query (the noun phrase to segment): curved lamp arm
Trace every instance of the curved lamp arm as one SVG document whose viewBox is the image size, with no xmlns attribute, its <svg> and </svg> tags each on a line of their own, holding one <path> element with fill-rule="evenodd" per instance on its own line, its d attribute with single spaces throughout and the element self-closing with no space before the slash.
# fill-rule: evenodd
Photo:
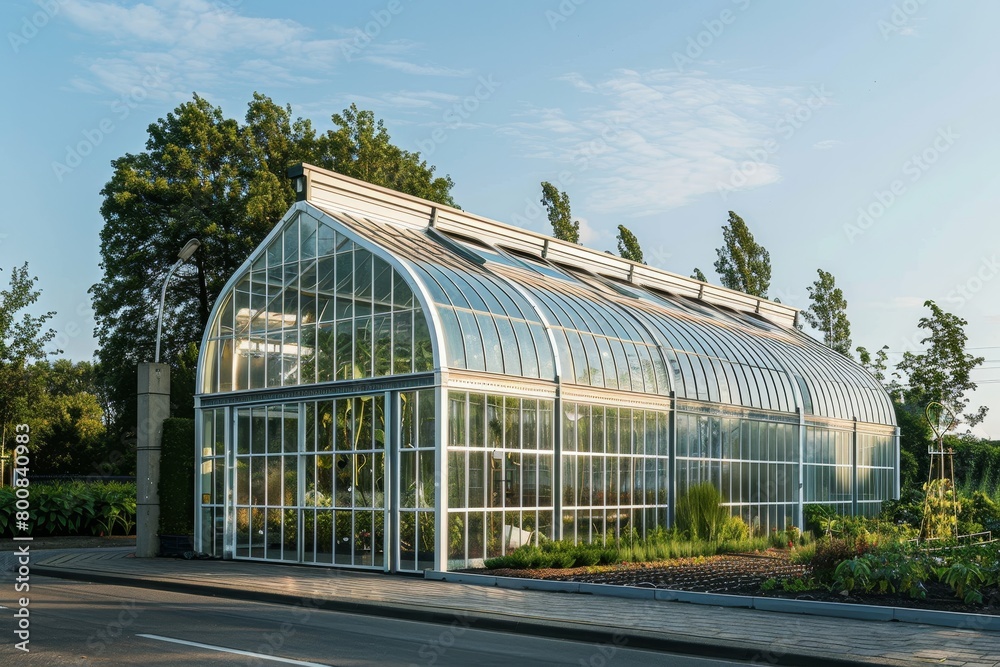
<svg viewBox="0 0 1000 667">
<path fill-rule="evenodd" d="M 166 291 L 170 279 L 179 267 L 189 259 L 200 246 L 201 242 L 197 239 L 190 239 L 178 254 L 178 259 L 168 272 L 163 284 L 161 291 L 161 296 L 159 308 L 155 354 L 154 363 L 159 363 L 161 342 L 162 325 Z"/>
</svg>

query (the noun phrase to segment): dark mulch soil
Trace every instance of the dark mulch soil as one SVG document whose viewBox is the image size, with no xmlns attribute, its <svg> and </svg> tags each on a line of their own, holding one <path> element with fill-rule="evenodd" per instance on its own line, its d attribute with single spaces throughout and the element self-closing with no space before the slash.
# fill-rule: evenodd
<svg viewBox="0 0 1000 667">
<path fill-rule="evenodd" d="M 56 536 L 36 537 L 29 543 L 32 551 L 60 549 L 119 547 L 135 547 L 137 537 L 133 536 Z M 15 541 L 9 538 L 0 539 L 0 551 L 13 551 L 24 545 L 24 541 Z"/>
<path fill-rule="evenodd" d="M 771 549 L 765 552 L 750 554 L 732 554 L 709 557 L 687 558 L 651 563 L 625 563 L 614 565 L 559 569 L 517 570 L 511 569 L 475 570 L 479 574 L 565 581 L 596 583 L 702 592 L 775 597 L 794 599 L 927 609 L 946 611 L 1000 615 L 1000 590 L 984 591 L 984 604 L 965 604 L 956 598 L 948 586 L 937 583 L 927 584 L 926 600 L 915 600 L 906 595 L 884 594 L 843 594 L 822 589 L 802 592 L 787 592 L 780 587 L 763 593 L 759 586 L 768 579 L 780 580 L 802 577 L 807 574 L 805 566 L 792 563 L 786 551 Z"/>
</svg>

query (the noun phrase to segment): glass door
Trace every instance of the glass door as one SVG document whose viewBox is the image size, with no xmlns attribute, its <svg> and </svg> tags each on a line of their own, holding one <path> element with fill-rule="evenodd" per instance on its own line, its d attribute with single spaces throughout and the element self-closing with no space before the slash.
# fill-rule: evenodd
<svg viewBox="0 0 1000 667">
<path fill-rule="evenodd" d="M 301 511 L 302 562 L 386 570 L 389 565 L 386 559 L 387 477 L 386 454 L 386 399 L 383 393 L 303 403 L 304 424 L 301 463 L 302 494 Z"/>
<path fill-rule="evenodd" d="M 237 408 L 234 412 L 234 439 L 233 485 L 234 557 L 279 561 L 300 561 L 299 546 L 299 403 Z"/>
<path fill-rule="evenodd" d="M 396 570 L 416 572 L 434 567 L 435 535 L 436 450 L 435 446 L 436 418 L 434 389 L 417 391 L 399 392 L 396 402 L 398 412 L 399 435 L 395 443 L 398 453 L 397 497 L 398 501 L 398 528 L 393 540 Z"/>
</svg>

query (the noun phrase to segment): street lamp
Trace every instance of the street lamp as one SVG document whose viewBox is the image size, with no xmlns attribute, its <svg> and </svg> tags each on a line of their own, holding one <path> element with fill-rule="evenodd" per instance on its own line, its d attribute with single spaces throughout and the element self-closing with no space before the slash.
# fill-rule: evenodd
<svg viewBox="0 0 1000 667">
<path fill-rule="evenodd" d="M 154 363 L 159 363 L 162 325 L 163 314 L 166 290 L 170 279 L 176 270 L 194 254 L 201 244 L 200 240 L 195 238 L 188 241 L 178 254 L 178 259 L 169 271 L 163 284 L 159 309 L 155 356 Z"/>
</svg>

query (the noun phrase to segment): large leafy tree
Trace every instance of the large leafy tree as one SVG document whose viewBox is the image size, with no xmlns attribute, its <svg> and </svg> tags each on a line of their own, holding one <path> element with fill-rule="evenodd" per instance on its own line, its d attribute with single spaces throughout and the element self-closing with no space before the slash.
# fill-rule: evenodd
<svg viewBox="0 0 1000 667">
<path fill-rule="evenodd" d="M 906 374 L 907 380 L 903 393 L 905 403 L 920 411 L 930 402 L 938 402 L 948 407 L 968 425 L 973 427 L 985 418 L 988 408 L 983 405 L 969 412 L 970 399 L 966 395 L 976 389 L 977 385 L 971 378 L 971 371 L 983 363 L 985 357 L 977 357 L 965 351 L 967 336 L 964 331 L 967 321 L 943 310 L 934 301 L 928 300 L 923 304 L 932 312 L 919 320 L 918 327 L 928 333 L 920 342 L 926 347 L 922 353 L 904 352 L 902 360 L 896 368 Z"/>
<path fill-rule="evenodd" d="M 579 228 L 581 223 L 572 220 L 569 197 L 566 192 L 560 192 L 555 186 L 548 182 L 541 182 L 542 194 L 541 202 L 546 209 L 553 232 L 555 238 L 573 243 L 579 243 L 580 235 Z"/>
<path fill-rule="evenodd" d="M 102 382 L 110 415 L 122 438 L 135 424 L 136 364 L 153 358 L 160 287 L 179 250 L 189 238 L 198 237 L 203 244 L 191 261 L 178 271 L 167 292 L 162 359 L 175 363 L 190 343 L 199 344 L 214 300 L 227 280 L 295 200 L 286 172 L 289 166 L 303 160 L 357 178 L 450 205 L 452 181 L 447 177 L 434 177 L 434 169 L 418 156 L 394 146 L 382 122 L 354 105 L 332 117 L 335 128 L 319 135 L 309 120 L 293 119 L 291 109 L 255 92 L 242 124 L 197 95 L 149 126 L 145 151 L 114 159 L 112 177 L 103 189 L 101 248 L 103 280 L 92 287 Z"/>
<path fill-rule="evenodd" d="M 637 238 L 632 231 L 623 225 L 618 225 L 618 231 L 617 242 L 619 255 L 625 259 L 639 263 L 644 263 L 643 253 Z"/>
<path fill-rule="evenodd" d="M 833 274 L 818 268 L 818 279 L 807 288 L 811 301 L 809 308 L 801 312 L 808 325 L 823 333 L 823 344 L 851 359 L 851 338 L 850 323 L 846 314 L 847 303 L 842 291 L 836 284 Z"/>
<path fill-rule="evenodd" d="M 31 276 L 26 263 L 20 267 L 14 267 L 10 273 L 9 288 L 0 291 L 0 433 L 5 446 L 14 432 L 13 425 L 24 420 L 31 408 L 43 394 L 44 388 L 32 366 L 33 362 L 45 359 L 50 352 L 45 349 L 57 333 L 45 325 L 55 315 L 54 311 L 34 316 L 28 311 L 37 301 L 41 291 L 34 288 L 38 277 Z"/>
<path fill-rule="evenodd" d="M 723 226 L 724 245 L 717 249 L 718 258 L 714 265 L 723 285 L 728 288 L 744 292 L 751 295 L 766 298 L 771 278 L 771 265 L 768 251 L 761 245 L 757 243 L 743 219 L 733 211 L 729 211 L 729 219 L 727 225 Z"/>
</svg>

